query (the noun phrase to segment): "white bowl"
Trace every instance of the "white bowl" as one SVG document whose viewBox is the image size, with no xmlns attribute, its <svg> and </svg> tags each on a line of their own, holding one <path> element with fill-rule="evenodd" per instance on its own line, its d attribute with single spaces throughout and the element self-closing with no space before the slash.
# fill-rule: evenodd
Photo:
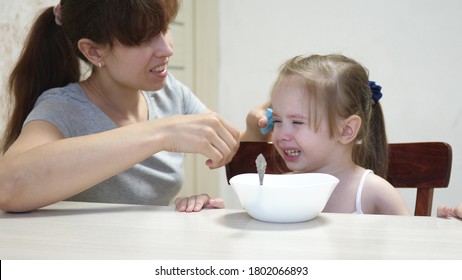
<svg viewBox="0 0 462 280">
<path fill-rule="evenodd" d="M 320 173 L 278 174 L 265 174 L 263 182 L 263 186 L 259 184 L 259 178 L 257 173 L 247 173 L 234 176 L 230 180 L 230 184 L 240 200 L 242 207 L 246 210 L 249 215 L 258 220 L 267 222 L 288 223 L 307 221 L 313 219 L 321 213 L 325 206 L 333 191 L 339 182 L 338 178 L 328 174 Z"/>
</svg>

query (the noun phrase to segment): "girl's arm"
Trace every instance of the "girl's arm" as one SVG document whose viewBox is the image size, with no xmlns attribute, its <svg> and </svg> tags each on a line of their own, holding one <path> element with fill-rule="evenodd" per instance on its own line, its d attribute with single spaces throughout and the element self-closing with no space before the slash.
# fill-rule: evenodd
<svg viewBox="0 0 462 280">
<path fill-rule="evenodd" d="M 370 174 L 367 181 L 368 185 L 364 187 L 364 194 L 366 199 L 363 198 L 363 201 L 368 201 L 366 205 L 368 205 L 369 209 L 375 209 L 370 212 L 372 214 L 401 215 L 410 215 L 404 200 L 398 191 L 387 181 L 381 177 L 374 174 Z"/>
</svg>

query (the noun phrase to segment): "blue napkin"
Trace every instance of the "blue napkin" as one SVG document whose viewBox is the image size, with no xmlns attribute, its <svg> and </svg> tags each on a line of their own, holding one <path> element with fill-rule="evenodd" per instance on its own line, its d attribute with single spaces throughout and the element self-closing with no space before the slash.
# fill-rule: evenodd
<svg viewBox="0 0 462 280">
<path fill-rule="evenodd" d="M 266 111 L 266 116 L 268 120 L 268 124 L 265 127 L 261 128 L 261 131 L 263 135 L 265 135 L 267 134 L 273 129 L 274 125 L 273 112 L 271 108 L 267 108 Z"/>
</svg>

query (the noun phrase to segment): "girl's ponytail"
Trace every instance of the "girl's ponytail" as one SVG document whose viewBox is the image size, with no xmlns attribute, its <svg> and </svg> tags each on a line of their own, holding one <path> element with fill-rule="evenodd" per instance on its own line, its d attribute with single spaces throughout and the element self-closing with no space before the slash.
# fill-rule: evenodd
<svg viewBox="0 0 462 280">
<path fill-rule="evenodd" d="M 388 170 L 388 143 L 383 112 L 379 101 L 382 96 L 381 87 L 374 82 L 370 81 L 369 83 L 370 91 L 368 91 L 367 98 L 372 100 L 372 102 L 368 102 L 370 107 L 370 113 L 369 117 L 365 117 L 364 120 L 365 132 L 360 144 L 358 144 L 354 147 L 353 154 L 354 161 L 359 165 L 374 171 L 374 173 L 386 179 Z"/>
<path fill-rule="evenodd" d="M 376 104 L 372 106 L 371 118 L 370 135 L 370 142 L 375 151 L 375 159 L 371 162 L 369 164 L 376 174 L 386 179 L 388 171 L 388 144 L 383 113 L 380 103 L 376 103 Z"/>
</svg>

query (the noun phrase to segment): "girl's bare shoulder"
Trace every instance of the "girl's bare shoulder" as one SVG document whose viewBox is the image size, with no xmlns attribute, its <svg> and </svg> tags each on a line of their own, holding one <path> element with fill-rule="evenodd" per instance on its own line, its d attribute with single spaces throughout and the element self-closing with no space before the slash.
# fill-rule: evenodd
<svg viewBox="0 0 462 280">
<path fill-rule="evenodd" d="M 365 205 L 369 210 L 375 214 L 404 214 L 409 213 L 405 205 L 404 201 L 399 193 L 388 181 L 381 177 L 377 175 L 373 174 L 369 174 L 368 178 L 366 178 L 365 184 L 363 192 L 363 200 Z"/>
</svg>

